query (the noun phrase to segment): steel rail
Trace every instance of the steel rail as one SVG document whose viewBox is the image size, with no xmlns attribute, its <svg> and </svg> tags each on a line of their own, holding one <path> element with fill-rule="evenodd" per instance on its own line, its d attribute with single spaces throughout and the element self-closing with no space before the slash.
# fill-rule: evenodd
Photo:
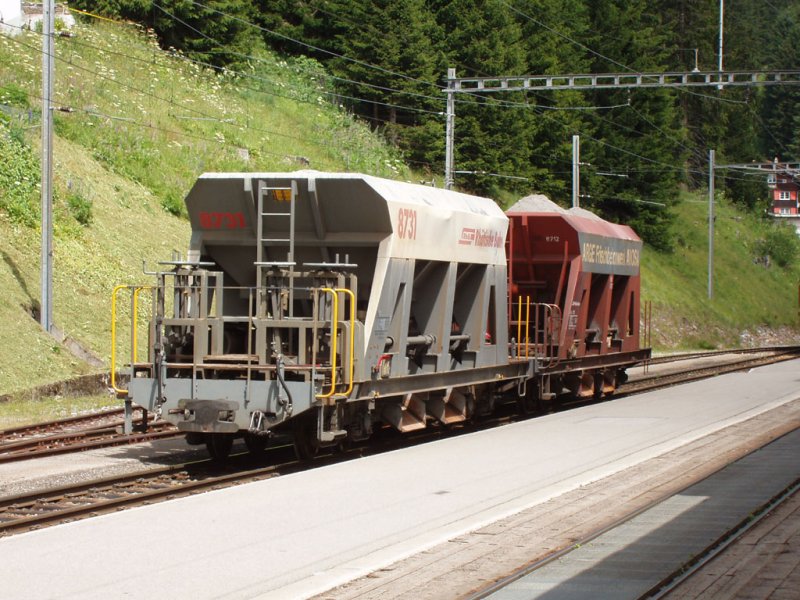
<svg viewBox="0 0 800 600">
<path fill-rule="evenodd" d="M 18 436 L 20 437 L 37 433 L 41 431 L 45 432 L 68 429 L 70 426 L 100 419 L 100 420 L 123 414 L 123 408 L 115 408 L 88 414 L 73 416 L 61 419 L 36 423 L 9 428 L 0 431 L 0 444 L 7 438 Z M 135 410 L 142 410 L 137 406 Z"/>
<path fill-rule="evenodd" d="M 792 347 L 793 348 L 782 349 L 769 356 L 751 358 L 713 365 L 708 365 L 675 373 L 669 373 L 638 379 L 622 385 L 617 390 L 613 397 L 618 397 L 660 389 L 671 386 L 700 380 L 724 374 L 795 359 L 800 355 L 800 348 Z"/>
<path fill-rule="evenodd" d="M 124 436 L 115 434 L 114 428 L 121 425 L 123 421 L 114 421 L 80 429 L 75 427 L 83 423 L 103 422 L 111 417 L 122 414 L 122 409 L 111 409 L 102 412 L 8 429 L 0 432 L 0 463 L 54 455 L 77 451 L 143 442 L 181 436 L 178 431 L 158 431 Z M 664 363 L 708 357 L 728 355 L 775 353 L 771 356 L 732 362 L 721 365 L 709 365 L 675 374 L 664 374 L 638 379 L 621 386 L 612 397 L 620 397 L 711 377 L 720 374 L 771 363 L 792 358 L 800 351 L 799 346 L 774 346 L 748 349 L 723 350 L 681 354 L 659 357 L 650 362 Z M 47 435 L 36 435 L 40 432 L 54 431 L 64 431 Z M 169 427 L 164 422 L 153 425 L 157 428 Z M 12 440 L 4 443 L 6 437 Z"/>
<path fill-rule="evenodd" d="M 163 439 L 179 437 L 185 435 L 166 422 L 158 422 L 149 426 L 153 431 L 135 433 L 126 435 L 118 433 L 116 427 L 86 430 L 43 437 L 30 438 L 21 441 L 0 446 L 0 464 L 4 463 L 101 448 L 132 444 Z"/>
<path fill-rule="evenodd" d="M 231 485 L 252 478 L 265 478 L 276 471 L 281 465 L 215 476 L 209 475 L 207 470 L 214 465 L 213 461 L 209 460 L 146 471 L 141 471 L 118 477 L 111 477 L 43 491 L 0 499 L 0 537 L 11 533 L 25 531 L 123 508 L 218 487 L 223 484 Z"/>
<path fill-rule="evenodd" d="M 0 498 L 0 537 L 6 535 L 157 501 L 225 487 L 333 464 L 365 456 L 412 446 L 448 436 L 453 436 L 503 425 L 511 421 L 510 417 L 502 415 L 480 423 L 465 423 L 402 435 L 391 435 L 386 439 L 369 445 L 342 449 L 334 454 L 320 456 L 311 461 L 298 461 L 294 456 L 291 444 L 268 448 L 267 453 L 292 452 L 292 459 L 255 468 L 248 468 L 251 458 L 248 453 L 236 454 L 229 457 L 234 464 L 221 464 L 211 459 L 156 469 L 146 470 L 23 494 Z M 219 474 L 219 470 L 236 468 L 236 461 L 246 469 Z"/>
<path fill-rule="evenodd" d="M 792 345 L 777 345 L 773 346 L 769 346 L 749 348 L 727 349 L 670 354 L 654 357 L 645 362 L 650 365 L 667 363 L 680 361 L 731 354 L 754 354 L 766 352 L 783 351 L 796 351 L 800 352 L 800 346 Z"/>
<path fill-rule="evenodd" d="M 10 462 L 85 450 L 149 441 L 182 435 L 166 422 L 153 422 L 148 426 L 155 430 L 126 436 L 118 433 L 118 427 L 122 426 L 123 421 L 115 417 L 123 414 L 123 408 L 106 410 L 94 413 L 27 425 L 0 431 L 0 463 Z M 141 425 L 141 417 L 136 422 Z M 140 406 L 134 409 L 142 411 Z"/>
</svg>

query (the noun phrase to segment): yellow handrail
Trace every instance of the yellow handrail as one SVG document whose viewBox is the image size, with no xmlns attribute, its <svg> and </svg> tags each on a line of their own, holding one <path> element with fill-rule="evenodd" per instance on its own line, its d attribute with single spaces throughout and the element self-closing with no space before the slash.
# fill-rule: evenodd
<svg viewBox="0 0 800 600">
<path fill-rule="evenodd" d="M 350 299 L 350 336 L 349 353 L 350 375 L 348 388 L 343 394 L 344 397 L 348 397 L 352 391 L 354 386 L 354 346 L 355 326 L 354 328 L 356 309 L 356 302 L 355 295 L 352 290 L 345 288 L 337 288 L 336 293 L 340 292 L 349 295 Z"/>
<path fill-rule="evenodd" d="M 145 289 L 152 289 L 152 286 L 134 286 L 123 284 L 114 287 L 112 292 L 111 313 L 111 386 L 114 391 L 119 394 L 127 394 L 129 390 L 116 387 L 116 348 L 117 344 L 116 335 L 116 324 L 117 320 L 116 307 L 118 292 L 123 289 L 133 289 L 132 302 L 132 348 L 131 365 L 135 362 L 138 351 L 137 343 L 138 333 L 138 322 L 137 318 L 138 302 L 138 296 L 141 291 Z"/>
<path fill-rule="evenodd" d="M 525 358 L 528 359 L 529 357 L 529 350 L 530 318 L 530 296 L 526 296 L 526 323 L 525 332 L 526 332 L 525 339 Z"/>
<path fill-rule="evenodd" d="M 336 381 L 336 363 L 338 330 L 338 295 L 334 289 L 330 288 L 321 288 L 322 292 L 330 293 L 333 298 L 333 308 L 331 328 L 331 335 L 332 339 L 331 346 L 331 387 L 328 393 L 324 394 L 318 394 L 315 398 L 322 399 L 330 398 L 335 393 Z"/>
<path fill-rule="evenodd" d="M 521 294 L 518 298 L 518 316 L 517 339 L 517 358 L 521 358 L 521 345 L 522 341 L 521 337 L 522 319 L 522 297 Z"/>
</svg>

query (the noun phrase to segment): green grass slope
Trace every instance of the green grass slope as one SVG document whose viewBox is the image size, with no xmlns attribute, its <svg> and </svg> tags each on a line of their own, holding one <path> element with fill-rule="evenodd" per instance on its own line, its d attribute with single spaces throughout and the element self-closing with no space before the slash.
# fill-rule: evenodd
<svg viewBox="0 0 800 600">
<path fill-rule="evenodd" d="M 156 261 L 169 257 L 172 249 L 184 249 L 189 232 L 188 222 L 164 211 L 158 198 L 143 187 L 110 172 L 90 156 L 84 148 L 60 138 L 55 145 L 56 165 L 59 181 L 87 182 L 87 200 L 91 203 L 92 219 L 88 225 L 80 225 L 59 211 L 54 234 L 54 322 L 64 333 L 107 364 L 110 350 L 110 293 L 116 284 L 148 282 L 142 271 L 142 260 L 146 260 L 152 269 Z M 32 316 L 41 296 L 39 276 L 40 252 L 40 230 L 0 218 L 0 340 L 0 393 L 5 393 L 95 370 L 43 332 Z M 129 314 L 122 303 L 121 320 Z"/>
<path fill-rule="evenodd" d="M 661 254 L 645 248 L 642 267 L 642 299 L 652 301 L 653 311 L 652 341 L 655 347 L 663 349 L 732 347 L 757 343 L 798 343 L 798 286 L 800 282 L 800 266 L 795 261 L 784 268 L 777 265 L 775 259 L 765 260 L 765 242 L 775 236 L 777 227 L 783 229 L 780 237 L 798 245 L 792 231 L 768 218 L 742 212 L 720 195 L 716 202 L 713 284 L 713 299 L 708 299 L 708 207 L 701 195 L 686 194 L 676 209 L 678 216 L 675 226 L 677 246 L 673 254 Z"/>
<path fill-rule="evenodd" d="M 173 250 L 185 250 L 189 235 L 188 223 L 180 217 L 183 197 L 200 172 L 217 170 L 282 171 L 308 168 L 337 171 L 359 171 L 387 177 L 411 178 L 395 150 L 325 98 L 319 65 L 309 60 L 286 61 L 267 53 L 253 61 L 247 78 L 209 72 L 181 57 L 159 50 L 153 39 L 130 24 L 78 25 L 74 38 L 57 40 L 56 105 L 70 107 L 73 112 L 56 114 L 55 172 L 54 317 L 56 325 L 104 365 L 94 367 L 42 332 L 32 315 L 39 300 L 39 149 L 38 108 L 41 36 L 29 31 L 15 38 L 0 38 L 0 163 L 0 395 L 108 367 L 110 348 L 110 297 L 114 284 L 147 282 L 141 266 L 169 258 Z M 771 224 L 739 213 L 722 201 L 717 222 L 716 294 L 713 302 L 706 301 L 706 206 L 688 194 L 679 209 L 680 244 L 672 256 L 644 251 L 643 297 L 654 302 L 654 343 L 660 347 L 732 345 L 745 341 L 740 333 L 762 326 L 778 328 L 796 324 L 798 269 L 754 264 Z M 130 318 L 124 302 L 119 323 Z"/>
<path fill-rule="evenodd" d="M 396 152 L 365 126 L 323 98 L 319 65 L 309 60 L 284 61 L 268 53 L 254 61 L 248 78 L 208 71 L 178 55 L 162 52 L 151 38 L 132 25 L 103 23 L 77 26 L 74 38 L 57 38 L 55 103 L 74 112 L 56 112 L 55 168 L 54 321 L 63 332 L 108 365 L 110 350 L 110 297 L 114 284 L 148 282 L 142 271 L 143 259 L 151 269 L 157 260 L 169 259 L 173 250 L 185 251 L 189 236 L 189 224 L 178 216 L 183 210 L 183 197 L 199 174 L 205 171 L 285 171 L 303 168 L 364 171 L 388 177 L 408 176 Z M 39 120 L 41 37 L 37 32 L 24 32 L 13 38 L 0 36 L 0 171 L 0 395 L 99 369 L 75 357 L 67 348 L 42 332 L 33 317 L 40 299 Z M 123 300 L 119 323 L 130 318 Z"/>
</svg>

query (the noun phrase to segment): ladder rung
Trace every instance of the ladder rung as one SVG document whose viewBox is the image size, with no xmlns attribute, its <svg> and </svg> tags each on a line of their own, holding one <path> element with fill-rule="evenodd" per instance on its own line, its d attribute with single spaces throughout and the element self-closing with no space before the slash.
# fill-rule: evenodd
<svg viewBox="0 0 800 600">
<path fill-rule="evenodd" d="M 291 213 L 279 212 L 281 213 L 267 213 L 263 212 L 262 211 L 261 216 L 284 216 L 286 217 L 291 216 Z"/>
<path fill-rule="evenodd" d="M 263 242 L 289 242 L 292 240 L 288 238 L 261 238 L 260 241 Z"/>
</svg>

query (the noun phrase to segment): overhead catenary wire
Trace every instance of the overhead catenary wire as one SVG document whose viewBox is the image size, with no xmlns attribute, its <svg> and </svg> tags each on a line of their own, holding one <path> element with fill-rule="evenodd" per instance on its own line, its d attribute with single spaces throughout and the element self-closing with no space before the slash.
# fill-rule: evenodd
<svg viewBox="0 0 800 600">
<path fill-rule="evenodd" d="M 72 110 L 91 116 L 120 121 L 126 121 L 143 128 L 178 136 L 210 142 L 236 149 L 241 149 L 241 145 L 233 144 L 218 138 L 211 138 L 196 134 L 157 126 L 126 117 L 108 114 L 100 111 L 76 108 Z M 56 58 L 74 67 L 89 73 L 125 86 L 137 92 L 147 95 L 156 100 L 167 102 L 191 112 L 208 114 L 190 107 L 181 105 L 136 87 L 121 83 L 117 80 L 76 64 L 71 60 L 58 56 Z M 170 115 L 174 118 L 190 118 L 194 120 L 204 120 L 229 125 L 235 125 L 239 130 L 243 128 L 268 133 L 280 133 L 238 124 L 230 119 L 222 119 L 216 116 L 184 117 L 177 115 Z M 79 45 L 92 48 L 107 53 L 112 53 L 145 63 L 150 64 L 152 60 L 117 52 L 83 42 Z M 302 158 L 295 155 L 269 151 L 259 148 L 257 152 L 291 160 Z M 17 38 L 10 38 L 16 43 L 33 51 L 39 50 Z M 406 126 L 401 123 L 396 123 L 397 126 Z M 298 141 L 304 141 L 297 138 L 291 137 Z M 261 91 L 252 88 L 255 91 Z"/>
<path fill-rule="evenodd" d="M 499 3 L 505 6 L 513 12 L 521 16 L 535 24 L 581 48 L 601 59 L 609 62 L 626 70 L 633 71 L 630 67 L 598 52 L 566 35 L 560 32 L 554 28 L 516 8 L 516 7 L 501 0 Z"/>
<path fill-rule="evenodd" d="M 564 111 L 603 110 L 623 107 L 625 105 L 574 107 L 556 107 L 544 105 L 539 105 L 492 99 L 492 105 L 499 106 L 529 108 L 541 110 Z M 323 77 L 359 86 L 364 86 L 374 89 L 435 101 L 444 102 L 443 98 L 360 81 L 340 77 L 326 73 Z M 443 116 L 444 112 L 431 110 L 384 102 L 358 97 L 349 96 L 338 92 L 319 91 L 322 93 L 345 99 L 393 108 L 399 108 L 408 111 Z M 205 39 L 221 45 L 219 41 L 199 30 L 175 15 L 154 1 L 152 5 L 176 21 L 190 29 Z M 239 52 L 226 50 L 225 52 L 231 55 L 258 61 L 259 57 Z M 237 17 L 232 17 L 255 28 L 267 31 L 272 31 Z M 456 103 L 467 104 L 472 104 L 469 100 L 456 99 Z M 477 94 L 474 96 L 488 100 L 485 96 Z M 412 81 L 424 82 L 424 80 L 411 78 Z M 386 71 L 388 70 L 373 65 L 373 67 Z M 392 71 L 387 71 L 392 74 L 403 75 Z M 226 71 L 237 72 L 226 67 Z M 343 57 L 345 56 L 333 53 L 337 56 Z M 220 13 L 230 17 L 227 13 Z"/>
<path fill-rule="evenodd" d="M 630 72 L 637 72 L 633 68 L 610 57 L 600 53 L 580 42 L 561 32 L 541 21 L 505 2 L 501 1 L 502 4 L 517 14 L 537 25 L 571 43 L 587 51 L 600 59 L 605 60 Z M 749 105 L 747 101 L 742 101 L 705 94 L 685 88 L 676 88 L 679 92 L 712 100 L 730 104 L 740 104 Z M 697 150 L 698 155 L 704 154 Z"/>
<path fill-rule="evenodd" d="M 592 199 L 605 200 L 610 200 L 619 201 L 640 203 L 649 205 L 653 205 L 666 208 L 667 204 L 661 202 L 651 201 L 634 198 L 625 197 L 617 196 L 595 195 L 589 195 L 588 197 Z"/>
<path fill-rule="evenodd" d="M 122 82 L 77 64 L 70 60 L 56 55 L 55 58 L 85 72 L 89 73 L 98 77 L 115 83 L 131 90 L 148 96 L 152 98 L 200 115 L 200 118 L 226 125 L 240 128 L 245 126 L 248 130 L 269 135 L 274 135 L 299 142 L 304 142 L 304 140 L 292 135 L 262 128 L 254 127 L 249 124 L 245 125 L 237 122 L 231 119 L 223 119 L 195 108 L 178 103 L 168 98 L 161 97 L 150 92 Z M 286 158 L 295 158 L 294 156 L 271 152 L 263 150 L 258 150 L 261 152 Z M 14 39 L 14 41 L 33 50 L 38 50 L 27 44 L 20 40 Z M 124 55 L 129 58 L 135 58 L 128 55 Z M 169 133 L 175 133 L 173 130 Z"/>
<path fill-rule="evenodd" d="M 633 157 L 645 162 L 651 163 L 663 167 L 658 171 L 672 171 L 685 172 L 703 175 L 705 171 L 672 165 L 667 163 L 644 156 L 632 151 L 598 139 L 578 129 L 581 136 L 596 142 L 613 150 Z M 569 130 L 569 126 L 556 120 L 552 121 Z M 724 178 L 732 180 L 740 180 L 742 179 L 729 176 L 723 176 Z M 627 171 L 634 172 L 634 169 L 626 169 Z M 640 171 L 643 172 L 654 172 L 652 171 Z M 550 115 L 544 115 L 546 118 Z"/>
<path fill-rule="evenodd" d="M 251 22 L 239 17 L 211 7 L 195 0 L 187 0 L 189 3 L 219 15 L 250 26 L 280 39 L 291 42 L 315 51 L 319 52 L 381 72 L 399 77 L 406 80 L 419 83 L 433 87 L 439 90 L 445 89 L 433 82 L 416 78 L 357 59 L 310 44 L 281 33 Z"/>
<path fill-rule="evenodd" d="M 628 106 L 629 103 L 624 105 L 583 107 L 553 107 L 515 102 L 503 101 L 498 102 L 494 102 L 493 105 L 532 108 L 539 111 L 546 110 L 600 110 L 608 108 L 616 108 Z M 155 2 L 154 6 L 172 18 L 193 30 L 197 33 L 210 40 L 216 42 L 213 38 L 204 34 L 181 19 L 177 17 Z M 192 3 L 237 20 L 262 30 L 271 31 L 242 19 L 206 6 L 201 3 L 190 0 Z M 373 102 L 373 101 L 348 97 L 350 99 L 358 101 Z M 424 111 L 424 109 L 415 109 L 434 114 L 442 114 L 434 111 Z M 410 109 L 410 107 L 402 107 L 395 104 L 394 107 Z M 256 58 L 249 55 L 242 55 L 248 58 Z M 302 43 L 287 36 L 288 39 Z M 331 94 L 342 97 L 342 95 L 333 93 Z M 376 104 L 390 105 L 387 103 L 378 103 Z M 620 62 L 616 64 L 623 66 Z"/>
<path fill-rule="evenodd" d="M 169 16 L 180 22 L 206 38 L 216 41 L 201 32 L 177 17 L 156 3 L 153 5 Z M 545 106 L 538 109 L 543 110 L 572 110 L 593 109 L 600 110 L 606 108 L 615 108 L 613 107 L 549 107 Z M 264 31 L 275 33 L 267 29 L 249 22 L 249 21 L 236 17 L 215 9 L 210 9 L 215 12 L 230 17 L 240 22 L 245 23 Z M 441 112 L 427 111 L 423 109 L 415 109 L 408 107 L 402 107 L 409 110 L 416 110 L 419 112 L 427 112 L 432 114 L 441 115 Z M 512 106 L 528 106 L 521 103 L 517 103 L 501 102 L 501 104 Z M 276 34 L 280 37 L 283 37 L 297 42 L 299 41 L 282 34 Z M 389 104 L 360 99 L 355 99 L 389 106 Z M 210 8 L 198 2 L 190 0 L 193 4 L 207 8 Z M 298 42 L 309 47 L 319 49 L 315 46 L 306 44 L 303 42 Z M 342 97 L 341 93 L 336 96 Z M 337 55 L 341 57 L 344 55 Z M 355 61 L 360 63 L 362 61 Z M 386 70 L 381 68 L 379 70 Z"/>
<path fill-rule="evenodd" d="M 531 181 L 531 179 L 527 177 L 512 175 L 495 173 L 478 170 L 465 170 L 461 171 L 454 171 L 455 174 L 459 174 L 474 175 L 484 176 L 514 180 L 518 180 Z"/>
<path fill-rule="evenodd" d="M 384 86 L 337 77 L 324 73 L 324 77 L 357 85 L 361 85 L 379 90 L 442 102 L 442 98 L 398 89 Z M 320 93 L 342 97 L 356 101 L 375 104 L 417 112 L 424 112 L 439 115 L 442 111 L 434 111 L 401 105 L 377 101 L 359 97 L 346 96 L 340 93 L 321 90 Z M 180 23 L 202 37 L 221 46 L 219 41 L 199 30 L 167 10 L 154 1 L 152 5 L 174 20 Z M 225 50 L 227 54 L 261 62 L 263 59 L 252 55 L 235 51 Z M 244 75 L 238 71 L 225 67 L 226 71 Z M 254 27 L 258 25 L 250 24 Z"/>
<path fill-rule="evenodd" d="M 233 75 L 274 85 L 279 85 L 275 81 L 264 77 L 236 70 L 229 67 L 223 67 L 195 59 L 178 52 L 171 52 L 172 57 L 226 74 Z M 332 100 L 341 98 L 361 102 L 397 108 L 414 112 L 423 112 L 439 116 L 444 114 L 440 112 L 383 102 L 363 98 L 348 96 L 338 92 L 318 89 L 315 93 L 333 97 Z M 148 64 L 153 62 L 149 59 L 132 56 L 123 52 L 106 49 L 102 49 L 95 45 L 80 41 L 73 37 L 69 41 L 74 44 L 97 49 L 112 54 Z M 313 100 L 308 100 L 264 89 L 241 86 L 246 89 L 263 94 L 309 104 L 318 104 Z M 237 53 L 233 53 L 240 56 L 256 60 L 264 60 L 254 56 Z M 309 91 L 290 85 L 289 87 L 301 93 Z M 380 118 L 374 118 L 372 120 L 391 122 Z M 395 123 L 402 126 L 402 123 Z"/>
<path fill-rule="evenodd" d="M 187 131 L 171 129 L 143 122 L 132 118 L 106 114 L 100 111 L 77 107 L 65 106 L 63 112 L 79 112 L 91 116 L 99 118 L 104 118 L 112 120 L 124 121 L 136 126 L 172 135 L 209 142 L 219 145 L 227 146 L 233 149 L 237 149 L 241 146 L 229 143 L 216 137 L 208 137 Z M 297 156 L 289 154 L 274 152 L 267 150 L 259 149 L 260 153 L 271 155 L 286 159 L 297 159 Z M 38 50 L 16 38 L 9 38 L 14 42 L 27 48 Z M 42 100 L 41 96 L 28 92 L 29 97 Z M 95 73 L 87 69 L 82 69 L 91 73 Z M 79 67 L 73 64 L 72 66 Z M 217 119 L 214 120 L 221 122 Z"/>
<path fill-rule="evenodd" d="M 233 149 L 239 149 L 239 146 L 219 139 L 215 137 L 209 137 L 186 131 L 170 129 L 137 120 L 133 118 L 107 114 L 99 111 L 78 107 L 64 106 L 60 112 L 81 113 L 93 117 L 125 122 L 143 128 L 171 135 L 203 141 L 210 142 L 216 145 L 221 145 Z M 278 153 L 265 150 L 260 150 L 258 152 L 286 159 L 297 159 L 297 156 Z M 28 97 L 41 101 L 42 97 L 34 93 L 28 93 Z"/>
<path fill-rule="evenodd" d="M 554 108 L 566 110 L 571 110 L 569 109 L 578 110 L 589 110 L 593 108 L 597 109 L 608 108 L 613 108 L 611 107 L 548 107 L 534 104 L 530 105 L 523 103 L 518 103 L 508 102 L 507 104 L 510 106 L 519 106 L 535 108 L 542 110 L 545 110 L 549 108 Z M 118 83 L 115 79 L 106 77 L 101 74 L 85 68 L 72 64 L 77 68 L 82 68 L 86 71 L 94 74 L 100 77 L 102 77 Z M 219 119 L 218 117 L 208 116 L 207 118 L 210 120 L 216 120 L 222 123 L 226 123 L 236 125 L 236 123 L 231 123 L 229 119 Z M 287 134 L 283 134 L 279 132 L 270 131 L 266 130 L 262 130 L 263 132 L 276 135 L 281 135 L 291 139 L 299 140 Z M 170 101 L 167 99 L 163 98 L 150 94 L 153 97 L 163 101 Z M 222 69 L 232 73 L 237 74 L 236 72 L 229 69 L 222 68 Z M 144 90 L 136 90 L 136 88 L 131 88 L 142 93 L 148 93 Z M 640 155 L 634 155 L 645 160 L 650 160 L 645 157 L 641 157 Z M 611 145 L 607 144 L 610 147 L 615 149 L 620 151 L 620 149 Z M 189 110 L 197 111 L 191 107 L 185 107 Z M 363 100 L 369 102 L 369 100 L 364 99 L 360 99 L 352 98 L 355 100 Z M 405 124 L 393 122 L 394 125 L 403 125 Z M 618 105 L 614 107 L 619 107 L 628 106 L 627 104 L 625 105 Z M 289 97 L 289 99 L 300 101 L 299 99 Z M 336 95 L 342 97 L 339 94 L 331 93 L 332 95 Z M 556 160 L 562 160 L 560 159 L 556 159 L 553 157 L 548 157 Z M 681 168 L 673 167 L 677 170 Z M 261 90 L 254 90 L 257 91 L 263 91 Z M 245 74 L 239 74 L 241 75 L 247 75 Z M 439 113 L 433 113 L 436 114 L 441 114 Z M 568 162 L 564 160 L 563 162 Z"/>
<path fill-rule="evenodd" d="M 431 82 L 412 77 L 375 65 L 315 46 L 256 24 L 242 18 L 210 7 L 195 0 L 188 0 L 190 3 L 235 20 L 239 22 L 286 40 L 291 41 L 311 49 L 325 53 L 338 58 L 406 79 L 411 81 L 435 86 L 440 90 L 446 89 Z M 583 107 L 558 107 L 540 106 L 540 110 L 601 110 L 611 108 L 617 108 L 617 106 L 607 107 L 603 106 Z M 444 115 L 442 111 L 432 111 L 404 106 L 403 109 L 437 115 Z M 497 105 L 519 107 L 528 106 L 523 103 L 516 103 L 505 101 L 496 101 Z M 394 105 L 362 99 L 356 99 L 360 101 L 369 102 L 390 107 Z M 153 5 L 167 14 L 171 14 L 154 1 Z M 183 21 L 172 15 L 170 16 L 191 27 Z M 460 103 L 468 102 L 464 100 L 456 100 Z M 346 80 L 351 83 L 361 84 L 350 80 Z M 399 89 L 394 91 L 402 93 Z M 430 98 L 428 95 L 423 97 Z"/>
<path fill-rule="evenodd" d="M 230 126 L 244 127 L 244 125 L 226 120 L 205 112 L 192 106 L 187 106 L 171 99 L 160 96 L 149 91 L 118 80 L 78 64 L 73 61 L 56 54 L 54 58 L 75 68 L 104 80 L 112 82 L 122 87 L 140 94 L 196 114 L 213 119 L 222 124 Z M 249 130 L 270 135 L 274 135 L 295 141 L 301 142 L 305 141 L 292 135 L 247 125 Z M 14 42 L 19 44 L 32 50 L 38 50 L 38 49 L 15 38 L 12 38 Z"/>
<path fill-rule="evenodd" d="M 542 110 L 563 110 L 567 111 L 572 110 L 578 111 L 583 110 L 599 110 L 623 107 L 625 105 L 574 107 L 570 106 L 564 107 L 556 107 L 544 105 L 536 105 L 527 103 L 499 100 L 491 98 L 493 105 L 501 106 L 527 108 L 538 108 Z M 441 100 L 441 98 L 435 98 L 431 96 L 390 88 L 344 78 L 338 77 L 334 75 L 326 75 L 331 79 L 362 86 L 366 86 L 393 92 L 430 99 Z M 344 17 L 340 14 L 325 10 L 318 5 L 314 5 L 315 9 L 327 15 L 342 21 L 361 27 L 366 26 L 362 23 L 356 23 L 351 20 Z M 468 100 L 456 98 L 454 102 L 462 104 L 473 104 Z M 366 24 L 367 27 L 377 35 L 382 34 L 370 24 Z M 487 96 L 479 94 L 471 94 L 475 97 L 481 98 L 485 100 L 491 100 Z M 469 69 L 478 73 L 480 71 L 476 69 Z M 541 97 L 540 93 L 533 95 Z"/>
</svg>

